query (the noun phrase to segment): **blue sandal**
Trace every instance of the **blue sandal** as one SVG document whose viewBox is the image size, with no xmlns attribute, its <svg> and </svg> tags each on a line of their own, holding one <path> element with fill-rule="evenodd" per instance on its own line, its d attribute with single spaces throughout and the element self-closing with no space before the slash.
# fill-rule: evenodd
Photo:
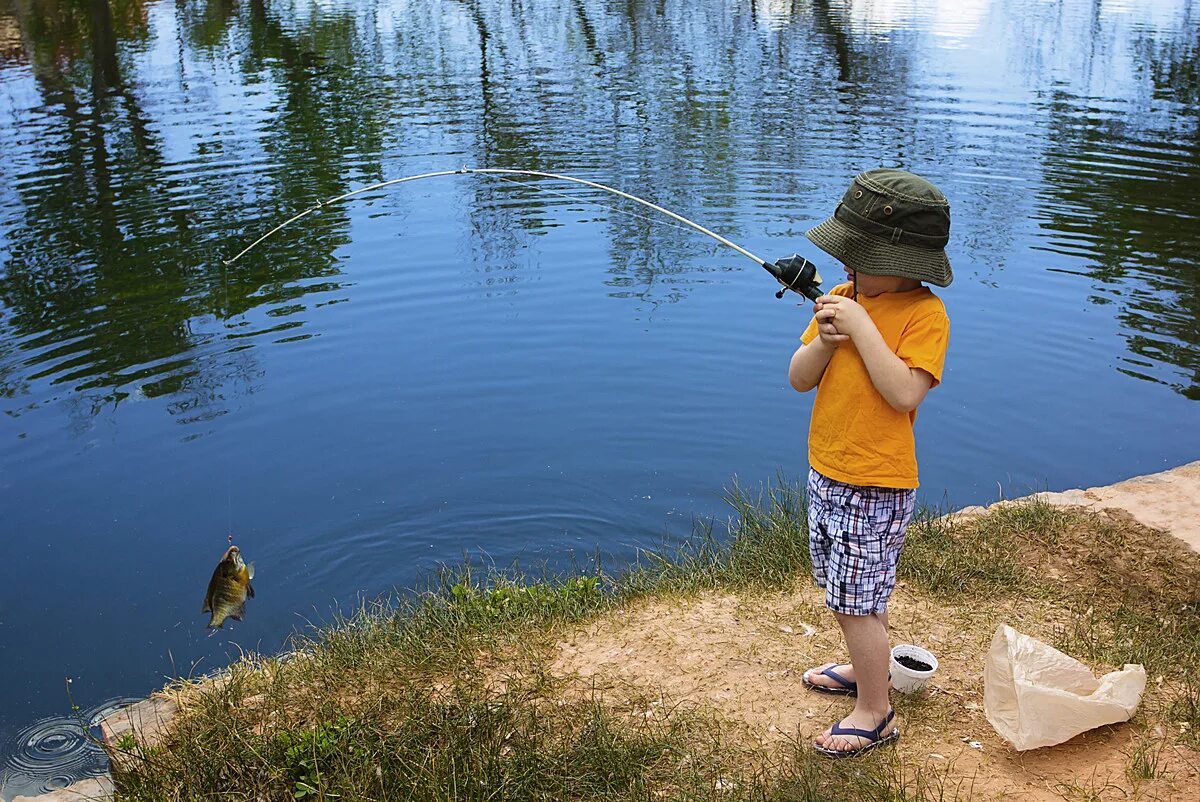
<svg viewBox="0 0 1200 802">
<path fill-rule="evenodd" d="M 899 728 L 895 727 L 885 736 L 883 732 L 894 718 L 894 710 L 889 710 L 888 714 L 874 730 L 866 730 L 850 727 L 842 727 L 840 720 L 832 726 L 830 732 L 830 736 L 853 736 L 865 739 L 869 742 L 856 749 L 848 750 L 839 750 L 814 744 L 813 748 L 818 752 L 828 757 L 836 759 L 859 756 L 880 746 L 898 740 L 900 736 Z"/>
<path fill-rule="evenodd" d="M 836 682 L 841 687 L 834 687 L 815 684 L 809 680 L 806 676 L 802 676 L 802 682 L 805 687 L 816 692 L 834 695 L 849 696 L 853 697 L 857 695 L 857 682 L 848 680 L 833 669 L 847 664 L 833 664 L 817 672 Z"/>
</svg>

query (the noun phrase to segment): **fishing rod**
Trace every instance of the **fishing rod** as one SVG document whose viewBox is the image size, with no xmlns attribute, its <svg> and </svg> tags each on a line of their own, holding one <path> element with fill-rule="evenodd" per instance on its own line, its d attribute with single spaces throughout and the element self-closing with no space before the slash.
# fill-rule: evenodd
<svg viewBox="0 0 1200 802">
<path fill-rule="evenodd" d="M 371 191 L 412 181 L 452 175 L 478 174 L 499 176 L 512 175 L 529 176 L 571 182 L 608 192 L 635 202 L 669 217 L 701 233 L 734 250 L 767 270 L 783 287 L 774 294 L 781 299 L 788 289 L 814 301 L 823 294 L 819 286 L 822 280 L 813 264 L 797 254 L 770 263 L 724 237 L 678 214 L 642 198 L 606 185 L 567 175 L 538 171 L 500 168 L 472 168 L 464 166 L 458 169 L 425 173 L 379 182 L 317 203 L 310 208 L 297 214 L 268 231 L 229 260 L 222 260 L 226 266 L 230 266 L 255 247 L 284 228 L 326 206 Z"/>
</svg>

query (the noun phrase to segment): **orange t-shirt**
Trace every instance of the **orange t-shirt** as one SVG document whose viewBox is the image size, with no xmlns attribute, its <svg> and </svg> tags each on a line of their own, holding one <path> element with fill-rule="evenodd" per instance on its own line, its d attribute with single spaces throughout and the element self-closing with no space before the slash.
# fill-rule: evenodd
<svg viewBox="0 0 1200 802">
<path fill-rule="evenodd" d="M 895 411 L 873 385 L 864 363 L 852 341 L 841 344 L 834 353 L 820 381 L 814 403 L 808 440 L 810 464 L 819 472 L 835 480 L 854 485 L 893 488 L 915 488 L 919 486 L 913 429 L 916 413 Z M 942 301 L 925 286 L 906 292 L 886 292 L 872 297 L 860 296 L 857 301 L 866 309 L 890 349 L 910 367 L 927 371 L 933 378 L 932 387 L 940 383 L 949 335 L 949 321 Z M 818 335 L 815 317 L 800 338 L 805 345 L 813 341 Z M 852 297 L 854 288 L 848 283 L 835 287 L 830 294 Z"/>
</svg>

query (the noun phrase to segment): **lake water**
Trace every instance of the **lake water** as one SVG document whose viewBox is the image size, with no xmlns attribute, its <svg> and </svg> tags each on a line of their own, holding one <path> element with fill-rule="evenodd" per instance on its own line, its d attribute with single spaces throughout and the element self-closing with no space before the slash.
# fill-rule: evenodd
<svg viewBox="0 0 1200 802">
<path fill-rule="evenodd" d="M 611 567 L 690 531 L 694 518 L 725 517 L 724 488 L 803 476 L 810 398 L 788 388 L 785 368 L 810 313 L 749 260 L 652 212 L 572 184 L 458 175 L 405 184 L 326 208 L 277 235 L 227 269 L 221 262 L 279 221 L 320 201 L 377 181 L 463 165 L 556 171 L 605 183 L 660 203 L 773 260 L 799 250 L 835 278 L 839 268 L 801 236 L 829 213 L 857 170 L 898 165 L 930 177 L 952 200 L 954 284 L 942 292 L 954 327 L 944 382 L 922 406 L 917 427 L 924 502 L 956 507 L 1039 490 L 1104 484 L 1200 458 L 1200 15 L 1187 0 L 919 0 L 831 1 L 228 0 L 0 0 L 0 759 L 8 765 L 4 799 L 102 768 L 69 725 L 65 677 L 89 717 L 114 700 L 147 694 L 169 677 L 218 669 L 241 649 L 277 650 L 291 631 L 464 558 L 561 565 L 600 553 Z M 207 638 L 200 601 L 230 531 L 258 571 L 246 620 Z"/>
</svg>

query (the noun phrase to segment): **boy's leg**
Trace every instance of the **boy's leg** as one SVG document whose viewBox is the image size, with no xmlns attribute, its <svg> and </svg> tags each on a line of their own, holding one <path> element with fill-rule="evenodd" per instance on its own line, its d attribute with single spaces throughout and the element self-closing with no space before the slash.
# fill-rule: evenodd
<svg viewBox="0 0 1200 802">
<path fill-rule="evenodd" d="M 851 653 L 851 663 L 827 663 L 808 669 L 803 676 L 812 684 L 835 689 L 842 687 L 830 677 L 820 672 L 827 667 L 833 667 L 837 674 L 847 681 L 856 683 L 857 679 L 855 667 L 853 663 L 853 653 Z M 886 633 L 888 626 L 888 614 L 886 609 L 873 615 L 880 620 Z M 843 627 L 843 635 L 846 636 Z M 836 619 L 838 614 L 834 613 Z"/>
<path fill-rule="evenodd" d="M 857 699 L 854 711 L 841 722 L 842 726 L 870 731 L 876 729 L 888 713 L 888 672 L 890 656 L 887 628 L 887 601 L 895 585 L 895 571 L 908 523 L 912 516 L 915 499 L 914 491 L 857 487 L 835 483 L 829 489 L 832 512 L 829 524 L 831 547 L 826 587 L 826 605 L 833 611 L 846 639 L 852 666 L 838 669 L 840 675 L 857 683 Z M 851 736 L 831 736 L 828 730 L 816 739 L 817 744 L 826 748 L 853 750 L 866 745 L 867 739 Z"/>
<path fill-rule="evenodd" d="M 840 722 L 842 726 L 870 730 L 874 730 L 887 714 L 890 708 L 888 699 L 890 650 L 884 615 L 850 615 L 834 612 L 835 617 L 841 628 L 846 641 L 853 667 L 852 675 L 857 683 L 858 691 L 854 710 Z M 850 736 L 831 736 L 827 730 L 814 741 L 819 745 L 834 749 L 856 749 L 866 744 L 866 739 Z M 891 727 L 898 722 L 893 720 Z"/>
</svg>

